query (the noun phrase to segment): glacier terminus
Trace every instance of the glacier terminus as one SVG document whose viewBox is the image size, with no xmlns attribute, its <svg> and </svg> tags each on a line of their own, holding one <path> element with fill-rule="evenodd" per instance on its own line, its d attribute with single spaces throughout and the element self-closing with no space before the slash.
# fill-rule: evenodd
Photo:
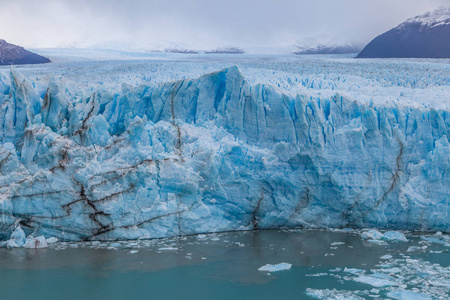
<svg viewBox="0 0 450 300">
<path fill-rule="evenodd" d="M 382 229 L 450 232 L 450 111 L 445 107 L 418 106 L 395 102 L 389 104 L 355 99 L 350 95 L 336 90 L 322 97 L 308 89 L 293 93 L 274 85 L 249 81 L 239 67 L 229 66 L 197 77 L 135 85 L 117 84 L 115 88 L 84 89 L 73 82 L 53 75 L 43 84 L 13 68 L 0 74 L 0 215 L 1 240 L 15 239 L 23 245 L 25 236 L 46 236 L 69 241 L 156 238 L 226 231 L 283 228 L 375 228 Z M 449 77 L 441 79 L 443 89 L 449 82 Z"/>
</svg>

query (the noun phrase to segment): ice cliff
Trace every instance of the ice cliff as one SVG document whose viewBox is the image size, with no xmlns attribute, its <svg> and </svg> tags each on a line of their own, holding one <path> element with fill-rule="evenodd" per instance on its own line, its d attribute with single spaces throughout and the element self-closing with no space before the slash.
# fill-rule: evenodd
<svg viewBox="0 0 450 300">
<path fill-rule="evenodd" d="M 51 78 L 46 93 L 41 95 L 29 80 L 12 68 L 10 78 L 0 76 L 0 239 L 6 240 L 20 226 L 27 235 L 53 237 L 65 240 L 153 238 L 209 232 L 290 227 L 367 227 L 450 232 L 450 145 L 448 139 L 450 132 L 449 111 L 403 106 L 363 104 L 336 94 L 332 97 L 320 99 L 307 94 L 292 96 L 266 84 L 251 85 L 235 66 L 194 79 L 135 87 L 124 85 L 115 92 L 100 89 L 87 97 L 70 82 Z"/>
</svg>

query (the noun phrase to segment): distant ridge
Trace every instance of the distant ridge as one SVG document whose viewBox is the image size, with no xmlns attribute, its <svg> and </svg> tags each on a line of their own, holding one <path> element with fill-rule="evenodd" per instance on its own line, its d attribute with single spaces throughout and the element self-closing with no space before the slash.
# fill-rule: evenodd
<svg viewBox="0 0 450 300">
<path fill-rule="evenodd" d="M 321 45 L 307 46 L 297 46 L 297 50 L 293 52 L 293 53 L 297 55 L 312 54 L 346 54 L 357 53 L 363 48 L 357 45 L 348 44 L 340 45 L 331 45 L 319 44 Z"/>
<path fill-rule="evenodd" d="M 426 13 L 407 20 L 396 27 L 378 36 L 374 39 L 358 54 L 357 58 L 450 58 L 450 7 L 442 7 L 434 11 Z"/>
<path fill-rule="evenodd" d="M 4 40 L 0 38 L 0 65 L 5 65 L 28 64 L 34 64 L 47 63 L 51 61 L 47 58 L 26 50 L 22 47 L 8 43 Z"/>
<path fill-rule="evenodd" d="M 221 47 L 223 48 L 218 48 L 213 50 L 205 51 L 205 54 L 244 54 L 245 52 L 243 49 L 235 47 Z"/>
<path fill-rule="evenodd" d="M 169 49 L 165 49 L 164 52 L 169 53 L 186 54 L 198 54 L 199 52 L 194 50 L 184 49 L 168 48 Z"/>
</svg>

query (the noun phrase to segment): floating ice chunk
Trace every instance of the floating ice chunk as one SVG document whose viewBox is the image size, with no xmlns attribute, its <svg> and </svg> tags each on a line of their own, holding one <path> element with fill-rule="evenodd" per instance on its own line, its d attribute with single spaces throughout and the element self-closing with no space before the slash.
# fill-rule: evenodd
<svg viewBox="0 0 450 300">
<path fill-rule="evenodd" d="M 128 253 L 133 254 L 138 253 L 138 251 L 136 250 L 132 250 Z"/>
<path fill-rule="evenodd" d="M 15 243 L 15 241 L 11 239 L 7 241 L 3 243 L 2 242 L 2 247 L 12 248 L 16 248 L 20 247 Z"/>
<path fill-rule="evenodd" d="M 386 231 L 384 234 L 376 230 L 372 229 L 368 230 L 361 233 L 361 238 L 362 238 L 371 242 L 380 240 L 391 241 L 399 241 L 406 242 L 408 241 L 404 234 L 400 232 L 396 231 Z"/>
<path fill-rule="evenodd" d="M 318 277 L 330 275 L 327 273 L 316 273 L 314 274 L 308 274 L 305 276 L 310 277 Z"/>
<path fill-rule="evenodd" d="M 393 274 L 401 273 L 403 271 L 400 268 L 396 267 L 392 268 L 388 268 L 379 270 L 384 273 Z"/>
<path fill-rule="evenodd" d="M 432 299 L 430 296 L 423 294 L 410 291 L 392 291 L 388 293 L 387 292 L 387 296 L 393 299 L 400 300 L 430 300 Z"/>
<path fill-rule="evenodd" d="M 345 272 L 357 275 L 358 274 L 364 273 L 364 270 L 359 269 L 355 268 L 345 268 L 344 271 Z"/>
<path fill-rule="evenodd" d="M 387 254 L 382 256 L 381 255 L 380 259 L 387 260 L 392 258 L 394 256 Z"/>
<path fill-rule="evenodd" d="M 430 243 L 433 243 L 443 245 L 447 247 L 450 247 L 450 243 L 444 240 L 441 240 L 440 238 L 424 236 L 421 236 L 421 239 L 426 241 Z"/>
<path fill-rule="evenodd" d="M 356 278 L 352 279 L 357 282 L 366 284 L 375 287 L 379 288 L 384 287 L 395 286 L 399 285 L 394 281 L 393 280 L 394 278 L 384 274 L 376 273 L 378 274 L 373 274 L 366 276 L 360 276 Z M 386 275 L 384 276 L 379 276 L 381 275 Z"/>
<path fill-rule="evenodd" d="M 159 251 L 177 251 L 178 249 L 179 248 L 171 247 L 161 247 L 163 248 L 158 248 Z"/>
<path fill-rule="evenodd" d="M 366 241 L 373 244 L 383 245 L 386 245 L 387 244 L 386 242 L 381 240 L 376 240 L 370 239 Z"/>
<path fill-rule="evenodd" d="M 434 286 L 439 287 L 443 287 L 450 288 L 450 280 L 440 280 L 436 281 L 430 281 L 429 283 Z"/>
<path fill-rule="evenodd" d="M 48 244 L 50 244 L 58 242 L 58 238 L 54 237 L 49 237 L 51 238 L 47 238 L 46 240 Z"/>
<path fill-rule="evenodd" d="M 427 249 L 427 246 L 421 246 L 423 247 L 417 246 L 410 246 L 407 250 L 408 253 L 415 252 Z"/>
<path fill-rule="evenodd" d="M 47 248 L 48 246 L 48 244 L 44 236 L 38 236 L 40 237 L 32 238 L 27 238 L 26 241 L 25 245 L 22 247 L 27 248 L 35 249 L 42 248 Z"/>
<path fill-rule="evenodd" d="M 292 264 L 287 263 L 283 262 L 284 263 L 274 264 L 276 265 L 267 264 L 259 268 L 258 271 L 275 272 L 280 271 L 287 270 L 291 269 L 292 265 Z"/>
<path fill-rule="evenodd" d="M 10 236 L 10 240 L 7 243 L 8 247 L 10 248 L 17 247 L 21 247 L 25 244 L 26 240 L 26 236 L 20 225 L 16 227 L 16 228 L 12 233 Z"/>
<path fill-rule="evenodd" d="M 361 233 L 361 238 L 367 240 L 380 240 L 383 236 L 383 234 L 377 230 L 371 229 L 372 230 L 368 230 Z"/>
<path fill-rule="evenodd" d="M 408 241 L 404 234 L 400 232 L 396 231 L 386 231 L 381 238 L 382 240 L 395 241 L 406 242 Z"/>
<path fill-rule="evenodd" d="M 332 242 L 330 245 L 332 246 L 343 245 L 346 243 L 344 242 Z"/>
<path fill-rule="evenodd" d="M 340 300 L 362 300 L 365 299 L 353 293 L 354 292 L 349 291 L 345 291 L 333 289 L 323 289 L 323 290 L 307 288 L 306 293 L 310 296 L 317 299 L 321 299 Z"/>
</svg>

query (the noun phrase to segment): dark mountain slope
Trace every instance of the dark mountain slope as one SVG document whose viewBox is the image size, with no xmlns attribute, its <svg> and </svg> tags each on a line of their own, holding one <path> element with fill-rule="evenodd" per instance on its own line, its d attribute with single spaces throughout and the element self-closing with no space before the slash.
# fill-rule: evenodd
<svg viewBox="0 0 450 300">
<path fill-rule="evenodd" d="M 10 44 L 5 41 L 0 39 L 0 65 L 32 64 L 47 63 L 51 61 L 49 59 L 34 53 L 26 50 L 22 47 L 16 45 Z"/>
<path fill-rule="evenodd" d="M 392 29 L 374 39 L 358 54 L 357 58 L 450 58 L 450 8 L 441 8 L 435 11 L 411 18 Z"/>
</svg>

